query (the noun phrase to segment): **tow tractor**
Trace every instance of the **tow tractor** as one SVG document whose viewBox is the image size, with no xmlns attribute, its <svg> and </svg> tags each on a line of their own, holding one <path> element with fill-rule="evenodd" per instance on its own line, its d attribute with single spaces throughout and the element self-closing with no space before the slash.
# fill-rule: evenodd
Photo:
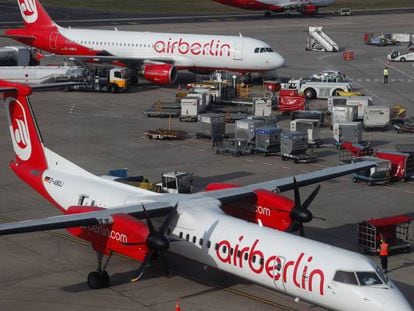
<svg viewBox="0 0 414 311">
<path fill-rule="evenodd" d="M 349 92 L 351 90 L 352 86 L 351 82 L 343 80 L 342 75 L 332 77 L 331 76 L 322 78 L 323 79 L 319 81 L 307 80 L 303 80 L 302 78 L 296 79 L 291 79 L 287 84 L 283 85 L 283 89 L 298 89 L 299 93 L 303 93 L 307 99 L 311 99 L 320 98 L 325 99 L 331 96 L 334 96 L 343 91 Z"/>
<path fill-rule="evenodd" d="M 410 48 L 405 51 L 392 50 L 390 54 L 387 55 L 387 59 L 391 61 L 397 61 L 401 62 L 410 61 L 414 61 L 414 48 Z"/>
<path fill-rule="evenodd" d="M 145 177 L 141 176 L 128 176 L 128 171 L 126 168 L 120 169 L 110 170 L 107 175 L 102 175 L 101 178 L 109 179 L 134 186 L 151 191 L 161 193 L 191 193 L 193 190 L 193 173 L 184 172 L 176 171 L 164 173 L 161 176 L 161 182 L 157 183 L 153 183 L 148 181 Z"/>
</svg>

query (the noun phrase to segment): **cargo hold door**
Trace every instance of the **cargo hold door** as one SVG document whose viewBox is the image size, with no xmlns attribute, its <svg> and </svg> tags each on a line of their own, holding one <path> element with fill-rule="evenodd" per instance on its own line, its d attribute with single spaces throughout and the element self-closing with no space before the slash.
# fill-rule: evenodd
<svg viewBox="0 0 414 311">
<path fill-rule="evenodd" d="M 243 58 L 242 52 L 243 50 L 243 41 L 241 40 L 236 40 L 234 45 L 234 49 L 233 58 L 235 60 L 242 60 Z"/>
</svg>

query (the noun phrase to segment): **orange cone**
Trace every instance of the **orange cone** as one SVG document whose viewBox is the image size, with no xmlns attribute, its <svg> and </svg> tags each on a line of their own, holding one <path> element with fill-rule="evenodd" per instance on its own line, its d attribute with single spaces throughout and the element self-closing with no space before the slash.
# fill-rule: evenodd
<svg viewBox="0 0 414 311">
<path fill-rule="evenodd" d="M 179 299 L 177 299 L 176 304 L 175 311 L 181 311 L 180 304 L 179 303 Z"/>
</svg>

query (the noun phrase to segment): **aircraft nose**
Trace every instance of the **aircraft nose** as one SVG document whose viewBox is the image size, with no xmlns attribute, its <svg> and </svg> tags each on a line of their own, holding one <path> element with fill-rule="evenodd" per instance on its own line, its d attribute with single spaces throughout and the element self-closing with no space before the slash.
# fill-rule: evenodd
<svg viewBox="0 0 414 311">
<path fill-rule="evenodd" d="M 382 310 L 385 311 L 395 310 L 402 311 L 413 311 L 413 309 L 409 303 L 399 290 L 395 288 L 392 292 L 392 293 L 388 298 L 383 305 Z"/>
<path fill-rule="evenodd" d="M 276 53 L 273 53 L 271 60 L 271 64 L 274 70 L 284 65 L 285 61 L 283 57 L 279 54 L 275 52 Z"/>
</svg>

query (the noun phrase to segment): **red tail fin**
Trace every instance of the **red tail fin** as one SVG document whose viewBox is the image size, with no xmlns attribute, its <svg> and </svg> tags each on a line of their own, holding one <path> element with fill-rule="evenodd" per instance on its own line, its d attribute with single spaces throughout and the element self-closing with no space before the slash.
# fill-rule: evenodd
<svg viewBox="0 0 414 311">
<path fill-rule="evenodd" d="M 18 5 L 20 9 L 24 22 L 26 28 L 38 28 L 51 26 L 55 26 L 55 24 L 43 7 L 38 0 L 17 0 Z"/>
<path fill-rule="evenodd" d="M 16 83 L 0 80 L 0 95 L 4 100 L 14 152 L 15 152 L 17 166 L 23 166 L 39 173 L 43 172 L 48 167 L 47 164 L 43 144 L 38 127 L 29 102 L 28 96 L 33 92 L 30 87 Z"/>
</svg>

